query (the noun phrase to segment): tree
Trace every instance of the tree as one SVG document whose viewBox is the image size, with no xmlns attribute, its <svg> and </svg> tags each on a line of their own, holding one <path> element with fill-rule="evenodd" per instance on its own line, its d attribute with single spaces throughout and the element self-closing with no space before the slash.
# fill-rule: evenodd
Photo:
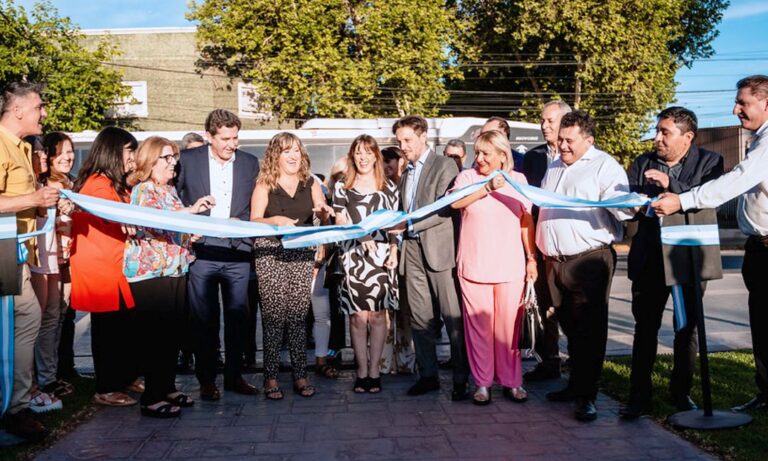
<svg viewBox="0 0 768 461">
<path fill-rule="evenodd" d="M 380 1 L 346 0 L 208 0 L 199 4 L 192 2 L 188 19 L 198 21 L 198 43 L 202 57 L 198 63 L 199 70 L 215 68 L 232 78 L 241 78 L 252 83 L 257 88 L 259 103 L 282 119 L 314 117 L 362 117 L 411 113 L 434 114 L 449 95 L 443 85 L 447 78 L 460 79 L 456 49 L 471 57 L 467 46 L 456 38 L 461 25 L 457 20 L 454 7 L 447 6 L 445 0 L 390 0 Z"/>
<path fill-rule="evenodd" d="M 109 61 L 118 51 L 104 40 L 91 51 L 84 48 L 82 35 L 69 19 L 59 17 L 56 9 L 47 1 L 37 3 L 28 14 L 22 6 L 15 6 L 13 0 L 0 0 L 0 85 L 23 80 L 44 84 L 48 116 L 45 122 L 45 129 L 76 131 L 100 128 L 111 122 L 104 114 L 121 98 L 130 97 L 130 90 L 121 84 L 122 74 L 116 70 L 103 67 L 101 63 Z"/>
<path fill-rule="evenodd" d="M 616 155 L 627 163 L 644 148 L 639 139 L 651 126 L 653 115 L 673 101 L 675 88 L 674 76 L 681 66 L 690 64 L 696 59 L 710 56 L 714 52 L 709 44 L 717 35 L 716 27 L 728 2 L 724 0 L 562 0 L 558 2 L 544 2 L 537 0 L 462 0 L 460 15 L 477 23 L 468 40 L 481 45 L 481 59 L 465 66 L 465 80 L 451 84 L 455 94 L 454 105 L 466 104 L 466 97 L 490 96 L 504 97 L 504 103 L 496 105 L 498 112 L 535 121 L 541 104 L 550 99 L 562 99 L 594 116 L 599 122 L 597 141 L 603 149 Z"/>
</svg>

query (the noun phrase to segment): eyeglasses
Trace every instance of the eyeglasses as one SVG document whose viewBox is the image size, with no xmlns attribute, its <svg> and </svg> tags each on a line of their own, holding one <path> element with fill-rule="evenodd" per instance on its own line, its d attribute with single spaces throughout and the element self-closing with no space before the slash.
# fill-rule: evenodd
<svg viewBox="0 0 768 461">
<path fill-rule="evenodd" d="M 179 160 L 179 156 L 175 155 L 163 155 L 158 158 L 163 160 L 168 164 L 174 163 L 178 163 Z"/>
</svg>

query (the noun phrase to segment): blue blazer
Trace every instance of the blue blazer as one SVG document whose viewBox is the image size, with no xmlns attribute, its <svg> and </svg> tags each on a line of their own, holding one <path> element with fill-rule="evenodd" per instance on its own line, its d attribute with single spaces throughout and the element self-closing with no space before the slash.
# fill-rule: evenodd
<svg viewBox="0 0 768 461">
<path fill-rule="evenodd" d="M 185 207 L 193 204 L 199 199 L 211 193 L 210 180 L 208 145 L 204 145 L 196 148 L 182 151 L 176 188 Z M 250 208 L 251 198 L 259 171 L 259 163 L 256 157 L 244 151 L 237 150 L 233 167 L 233 185 L 230 217 L 246 221 L 250 220 Z M 239 260 L 250 257 L 251 248 L 253 243 L 252 239 L 224 239 L 205 237 L 195 244 L 195 248 L 198 258 L 219 260 L 232 258 Z M 200 214 L 210 215 L 210 210 Z"/>
</svg>

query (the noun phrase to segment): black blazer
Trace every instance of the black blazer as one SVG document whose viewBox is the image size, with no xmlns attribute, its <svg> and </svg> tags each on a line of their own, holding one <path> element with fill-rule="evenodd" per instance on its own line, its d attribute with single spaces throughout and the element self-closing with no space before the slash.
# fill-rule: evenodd
<svg viewBox="0 0 768 461">
<path fill-rule="evenodd" d="M 667 246 L 662 247 L 660 235 L 660 226 L 658 217 L 648 217 L 639 212 L 635 218 L 638 222 L 637 232 L 633 237 L 628 258 L 628 277 L 634 281 L 645 268 L 647 261 L 651 258 L 663 261 L 667 284 L 686 283 L 692 279 L 689 271 L 691 252 L 695 250 L 697 259 L 700 258 L 702 280 L 709 280 L 722 277 L 719 246 L 703 246 L 696 249 Z M 641 155 L 634 160 L 629 170 L 628 177 L 631 191 L 646 194 L 651 198 L 667 191 L 679 194 L 720 176 L 724 171 L 724 163 L 721 155 L 692 145 L 684 162 L 678 179 L 671 179 L 667 190 L 646 182 L 644 172 L 657 167 L 659 160 L 655 152 Z M 664 218 L 664 226 L 691 224 L 717 224 L 716 212 L 713 208 L 702 210 L 691 210 Z"/>
<path fill-rule="evenodd" d="M 547 144 L 543 144 L 533 148 L 526 153 L 523 160 L 523 172 L 529 185 L 540 187 L 548 167 L 547 148 Z"/>
<path fill-rule="evenodd" d="M 193 149 L 182 151 L 178 177 L 176 187 L 180 197 L 185 206 L 189 206 L 193 204 L 200 198 L 210 194 L 209 145 L 205 145 Z M 259 163 L 256 157 L 244 151 L 237 150 L 233 168 L 233 185 L 230 217 L 246 221 L 250 220 L 250 208 L 251 198 L 259 171 Z M 252 245 L 252 239 L 223 239 L 208 237 L 204 237 L 194 245 L 197 256 L 202 259 L 225 260 L 238 260 L 249 259 Z M 200 214 L 210 215 L 210 210 Z"/>
</svg>

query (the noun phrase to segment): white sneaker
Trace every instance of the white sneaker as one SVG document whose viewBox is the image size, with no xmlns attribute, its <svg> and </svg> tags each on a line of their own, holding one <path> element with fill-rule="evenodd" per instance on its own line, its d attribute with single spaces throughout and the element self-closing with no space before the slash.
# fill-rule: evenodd
<svg viewBox="0 0 768 461">
<path fill-rule="evenodd" d="M 43 392 L 37 391 L 39 392 L 34 393 L 29 404 L 30 409 L 34 412 L 39 414 L 51 411 L 61 410 L 63 407 L 62 401 L 56 397 Z"/>
</svg>

